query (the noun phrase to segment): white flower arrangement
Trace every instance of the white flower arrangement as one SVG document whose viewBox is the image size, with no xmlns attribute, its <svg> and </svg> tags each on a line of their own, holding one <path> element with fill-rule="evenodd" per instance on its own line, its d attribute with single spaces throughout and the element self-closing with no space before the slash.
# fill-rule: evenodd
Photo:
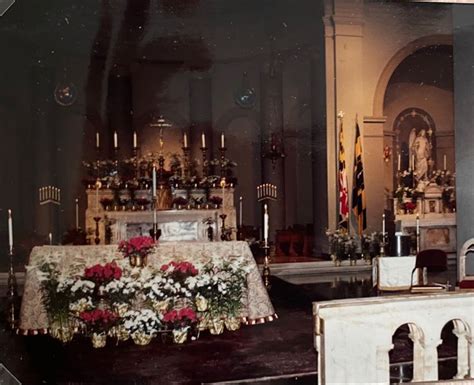
<svg viewBox="0 0 474 385">
<path fill-rule="evenodd" d="M 159 315 L 152 310 L 144 308 L 139 310 L 131 310 L 125 313 L 123 320 L 123 325 L 126 330 L 132 335 L 137 334 L 142 334 L 150 336 L 155 336 L 162 327 L 162 323 Z"/>
</svg>

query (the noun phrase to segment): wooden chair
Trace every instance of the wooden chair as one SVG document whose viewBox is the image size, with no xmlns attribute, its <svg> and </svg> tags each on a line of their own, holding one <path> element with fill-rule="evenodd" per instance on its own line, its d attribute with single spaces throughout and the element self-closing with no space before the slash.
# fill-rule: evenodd
<svg viewBox="0 0 474 385">
<path fill-rule="evenodd" d="M 416 257 L 415 267 L 412 271 L 411 276 L 411 287 L 413 287 L 413 276 L 416 271 L 423 272 L 423 269 L 426 268 L 428 272 L 432 271 L 441 272 L 447 270 L 447 255 L 444 251 L 437 249 L 427 249 L 419 252 Z M 420 275 L 418 281 L 421 282 Z M 424 286 L 419 284 L 418 286 Z"/>
</svg>

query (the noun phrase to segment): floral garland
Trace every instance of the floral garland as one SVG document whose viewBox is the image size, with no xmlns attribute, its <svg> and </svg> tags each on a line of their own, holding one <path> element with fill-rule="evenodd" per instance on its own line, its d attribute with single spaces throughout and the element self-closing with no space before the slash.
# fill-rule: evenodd
<svg viewBox="0 0 474 385">
<path fill-rule="evenodd" d="M 90 336 L 95 347 L 103 347 L 107 336 L 115 337 L 119 340 L 124 340 L 130 337 L 138 344 L 146 344 L 159 334 L 172 335 L 174 341 L 181 344 L 189 337 L 198 338 L 200 331 L 208 329 L 213 334 L 222 333 L 224 323 L 230 331 L 239 327 L 242 307 L 242 299 L 246 289 L 246 277 L 251 268 L 243 258 L 235 256 L 225 261 L 215 258 L 199 267 L 189 262 L 170 261 L 158 268 L 149 267 L 137 268 L 130 267 L 126 259 L 85 267 L 81 273 L 74 276 L 61 276 L 55 261 L 46 261 L 40 268 L 38 274 L 43 294 L 43 299 L 51 325 L 51 335 L 66 342 L 73 338 L 74 332 Z"/>
</svg>

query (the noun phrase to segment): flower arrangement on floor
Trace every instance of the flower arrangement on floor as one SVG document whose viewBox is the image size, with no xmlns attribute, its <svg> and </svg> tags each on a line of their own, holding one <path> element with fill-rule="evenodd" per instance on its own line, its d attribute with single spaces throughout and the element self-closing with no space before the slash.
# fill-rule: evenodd
<svg viewBox="0 0 474 385">
<path fill-rule="evenodd" d="M 147 261 L 147 256 L 152 253 L 156 244 L 153 238 L 144 236 L 140 236 L 138 237 L 134 237 L 127 241 L 121 241 L 119 244 L 119 251 L 122 252 L 125 258 L 128 258 L 131 266 L 136 266 L 141 267 L 146 265 Z"/>
<path fill-rule="evenodd" d="M 225 323 L 228 330 L 235 330 L 240 326 L 242 310 L 246 291 L 246 278 L 251 268 L 244 259 L 236 256 L 226 260 L 212 258 L 204 264 L 197 266 L 187 261 L 171 261 L 157 268 L 149 266 L 141 268 L 131 267 L 126 259 L 84 267 L 82 272 L 73 276 L 62 276 L 55 261 L 46 261 L 38 272 L 43 294 L 43 300 L 50 322 L 52 335 L 64 342 L 71 341 L 75 332 L 91 337 L 94 348 L 105 346 L 107 337 L 113 337 L 120 341 L 131 337 L 136 344 L 144 345 L 160 334 L 170 335 L 175 343 L 183 343 L 190 337 L 197 338 L 200 331 L 209 329 L 212 334 L 223 333 Z M 122 245 L 120 250 L 133 250 Z M 150 243 L 142 243 L 148 245 L 145 249 L 150 249 Z"/>
<path fill-rule="evenodd" d="M 356 259 L 357 242 L 355 238 L 348 234 L 347 230 L 343 229 L 338 229 L 333 232 L 328 230 L 327 229 L 326 233 L 329 242 L 331 259 L 333 260 L 336 265 L 340 265 L 341 261 L 345 259 L 348 259 L 352 261 Z"/>
</svg>

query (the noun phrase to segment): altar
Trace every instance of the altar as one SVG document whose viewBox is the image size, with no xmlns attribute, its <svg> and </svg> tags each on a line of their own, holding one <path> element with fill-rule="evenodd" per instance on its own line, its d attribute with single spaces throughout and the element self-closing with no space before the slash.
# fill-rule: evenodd
<svg viewBox="0 0 474 385">
<path fill-rule="evenodd" d="M 148 205 L 127 206 L 113 205 L 108 206 L 103 202 L 113 202 L 114 192 L 110 189 L 104 188 L 99 190 L 87 189 L 86 227 L 88 231 L 90 244 L 94 244 L 96 220 L 98 218 L 99 244 L 115 244 L 121 241 L 140 235 L 148 235 L 153 226 L 155 218 L 161 232 L 160 241 L 209 241 L 209 227 L 212 227 L 212 240 L 220 240 L 222 232 L 222 219 L 221 215 L 225 215 L 225 228 L 231 230 L 231 239 L 235 239 L 237 218 L 234 203 L 234 188 L 228 187 L 224 189 L 210 189 L 209 196 L 219 197 L 223 203 L 219 205 L 208 204 L 204 205 L 188 205 L 167 209 L 156 210 L 156 216 Z M 143 200 L 150 202 L 152 198 L 150 190 L 138 190 L 134 192 L 138 201 Z M 119 192 L 118 201 L 130 201 L 130 192 L 125 189 Z"/>
<path fill-rule="evenodd" d="M 258 268 L 247 243 L 239 241 L 230 242 L 172 242 L 160 243 L 149 257 L 148 265 L 158 268 L 162 265 L 171 261 L 188 261 L 195 264 L 203 263 L 208 260 L 214 258 L 227 259 L 233 256 L 242 256 L 250 266 L 250 270 L 247 276 L 247 283 L 240 317 L 248 324 L 262 323 L 273 320 L 276 316 L 274 309 L 260 275 Z M 20 331 L 26 334 L 31 333 L 46 332 L 49 326 L 48 316 L 42 300 L 42 294 L 40 282 L 38 276 L 38 270 L 45 261 L 55 258 L 62 276 L 67 277 L 73 275 L 87 267 L 95 264 L 109 262 L 123 258 L 122 254 L 118 252 L 116 245 L 97 246 L 40 246 L 33 249 L 27 265 L 24 291 L 20 314 Z"/>
</svg>

